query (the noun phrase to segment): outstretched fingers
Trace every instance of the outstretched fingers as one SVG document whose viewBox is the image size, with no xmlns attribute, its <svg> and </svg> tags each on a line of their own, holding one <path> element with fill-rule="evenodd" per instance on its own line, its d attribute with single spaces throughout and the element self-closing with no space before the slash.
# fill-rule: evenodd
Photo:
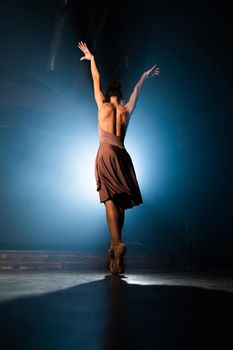
<svg viewBox="0 0 233 350">
<path fill-rule="evenodd" d="M 157 75 L 161 74 L 160 73 L 160 68 L 156 66 L 158 65 L 156 64 L 148 71 L 148 75 L 146 76 L 151 77 Z"/>
<path fill-rule="evenodd" d="M 88 51 L 88 49 L 86 43 L 83 43 L 81 40 L 78 45 L 79 48 L 83 51 Z"/>
<path fill-rule="evenodd" d="M 153 77 L 155 75 L 159 75 L 160 74 L 160 70 L 161 69 L 157 68 L 152 72 Z"/>
<path fill-rule="evenodd" d="M 91 60 L 92 55 L 87 46 L 85 42 L 80 41 L 78 44 L 78 48 L 84 53 L 84 56 L 80 58 L 81 62 L 83 60 Z"/>
<path fill-rule="evenodd" d="M 78 43 L 78 46 L 80 50 L 84 52 L 85 51 L 85 47 L 82 41 Z"/>
</svg>

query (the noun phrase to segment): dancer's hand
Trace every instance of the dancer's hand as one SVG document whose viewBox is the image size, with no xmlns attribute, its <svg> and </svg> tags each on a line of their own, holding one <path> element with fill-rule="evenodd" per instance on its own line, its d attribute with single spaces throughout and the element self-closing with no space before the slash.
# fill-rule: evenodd
<svg viewBox="0 0 233 350">
<path fill-rule="evenodd" d="M 80 50 L 84 53 L 84 57 L 83 55 L 80 59 L 81 61 L 84 60 L 91 60 L 92 56 L 93 56 L 87 47 L 86 43 L 83 43 L 82 41 L 78 43 L 78 46 Z"/>
<path fill-rule="evenodd" d="M 145 74 L 146 78 L 149 78 L 153 76 L 161 74 L 160 73 L 160 68 L 156 66 L 158 65 L 156 63 L 152 68 L 145 72 L 144 71 L 144 76 Z"/>
</svg>

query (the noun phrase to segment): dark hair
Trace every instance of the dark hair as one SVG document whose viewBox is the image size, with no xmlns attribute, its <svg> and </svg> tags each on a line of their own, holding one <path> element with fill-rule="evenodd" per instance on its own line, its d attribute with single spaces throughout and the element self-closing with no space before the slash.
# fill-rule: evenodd
<svg viewBox="0 0 233 350">
<path fill-rule="evenodd" d="M 116 96 L 118 100 L 119 103 L 123 96 L 121 88 L 121 83 L 118 81 L 115 80 L 111 82 L 110 83 L 107 88 L 106 93 L 106 101 L 109 102 L 111 96 Z"/>
</svg>

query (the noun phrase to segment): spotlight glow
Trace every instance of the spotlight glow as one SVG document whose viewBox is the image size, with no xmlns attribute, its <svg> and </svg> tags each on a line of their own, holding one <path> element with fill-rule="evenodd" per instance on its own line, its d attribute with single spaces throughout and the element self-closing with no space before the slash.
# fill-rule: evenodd
<svg viewBox="0 0 233 350">
<path fill-rule="evenodd" d="M 66 189 L 67 194 L 72 198 L 78 198 L 82 199 L 82 201 L 91 203 L 96 201 L 97 197 L 96 185 L 95 178 L 95 171 L 94 167 L 95 163 L 95 156 L 97 151 L 97 147 L 91 138 L 84 138 L 86 139 L 79 140 L 78 144 L 71 145 L 71 149 L 67 150 L 68 154 L 64 155 L 65 159 L 63 165 L 64 174 L 69 180 L 69 184 Z"/>
</svg>

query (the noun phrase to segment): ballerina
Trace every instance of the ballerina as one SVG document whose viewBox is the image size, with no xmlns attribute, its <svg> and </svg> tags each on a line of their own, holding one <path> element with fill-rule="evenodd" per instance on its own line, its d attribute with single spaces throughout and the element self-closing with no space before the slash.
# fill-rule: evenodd
<svg viewBox="0 0 233 350">
<path fill-rule="evenodd" d="M 96 103 L 98 107 L 98 121 L 99 147 L 97 153 L 95 165 L 95 172 L 97 187 L 97 191 L 99 191 L 100 202 L 105 204 L 106 212 L 106 217 L 111 237 L 111 243 L 108 252 L 108 263 L 111 274 L 119 274 L 124 271 L 123 262 L 123 257 L 126 251 L 126 245 L 121 238 L 125 214 L 125 210 L 140 204 L 143 202 L 134 167 L 130 156 L 124 146 L 124 140 L 129 122 L 132 114 L 135 108 L 139 93 L 145 79 L 160 74 L 160 69 L 155 65 L 150 69 L 144 72 L 135 86 L 127 104 L 122 103 L 123 98 L 121 88 L 121 83 L 117 81 L 112 81 L 107 88 L 106 94 L 102 92 L 100 74 L 96 64 L 94 55 L 92 54 L 85 43 L 81 41 L 78 46 L 84 55 L 80 59 L 81 61 L 86 60 L 90 61 L 90 65 L 94 88 L 94 95 Z"/>
</svg>

